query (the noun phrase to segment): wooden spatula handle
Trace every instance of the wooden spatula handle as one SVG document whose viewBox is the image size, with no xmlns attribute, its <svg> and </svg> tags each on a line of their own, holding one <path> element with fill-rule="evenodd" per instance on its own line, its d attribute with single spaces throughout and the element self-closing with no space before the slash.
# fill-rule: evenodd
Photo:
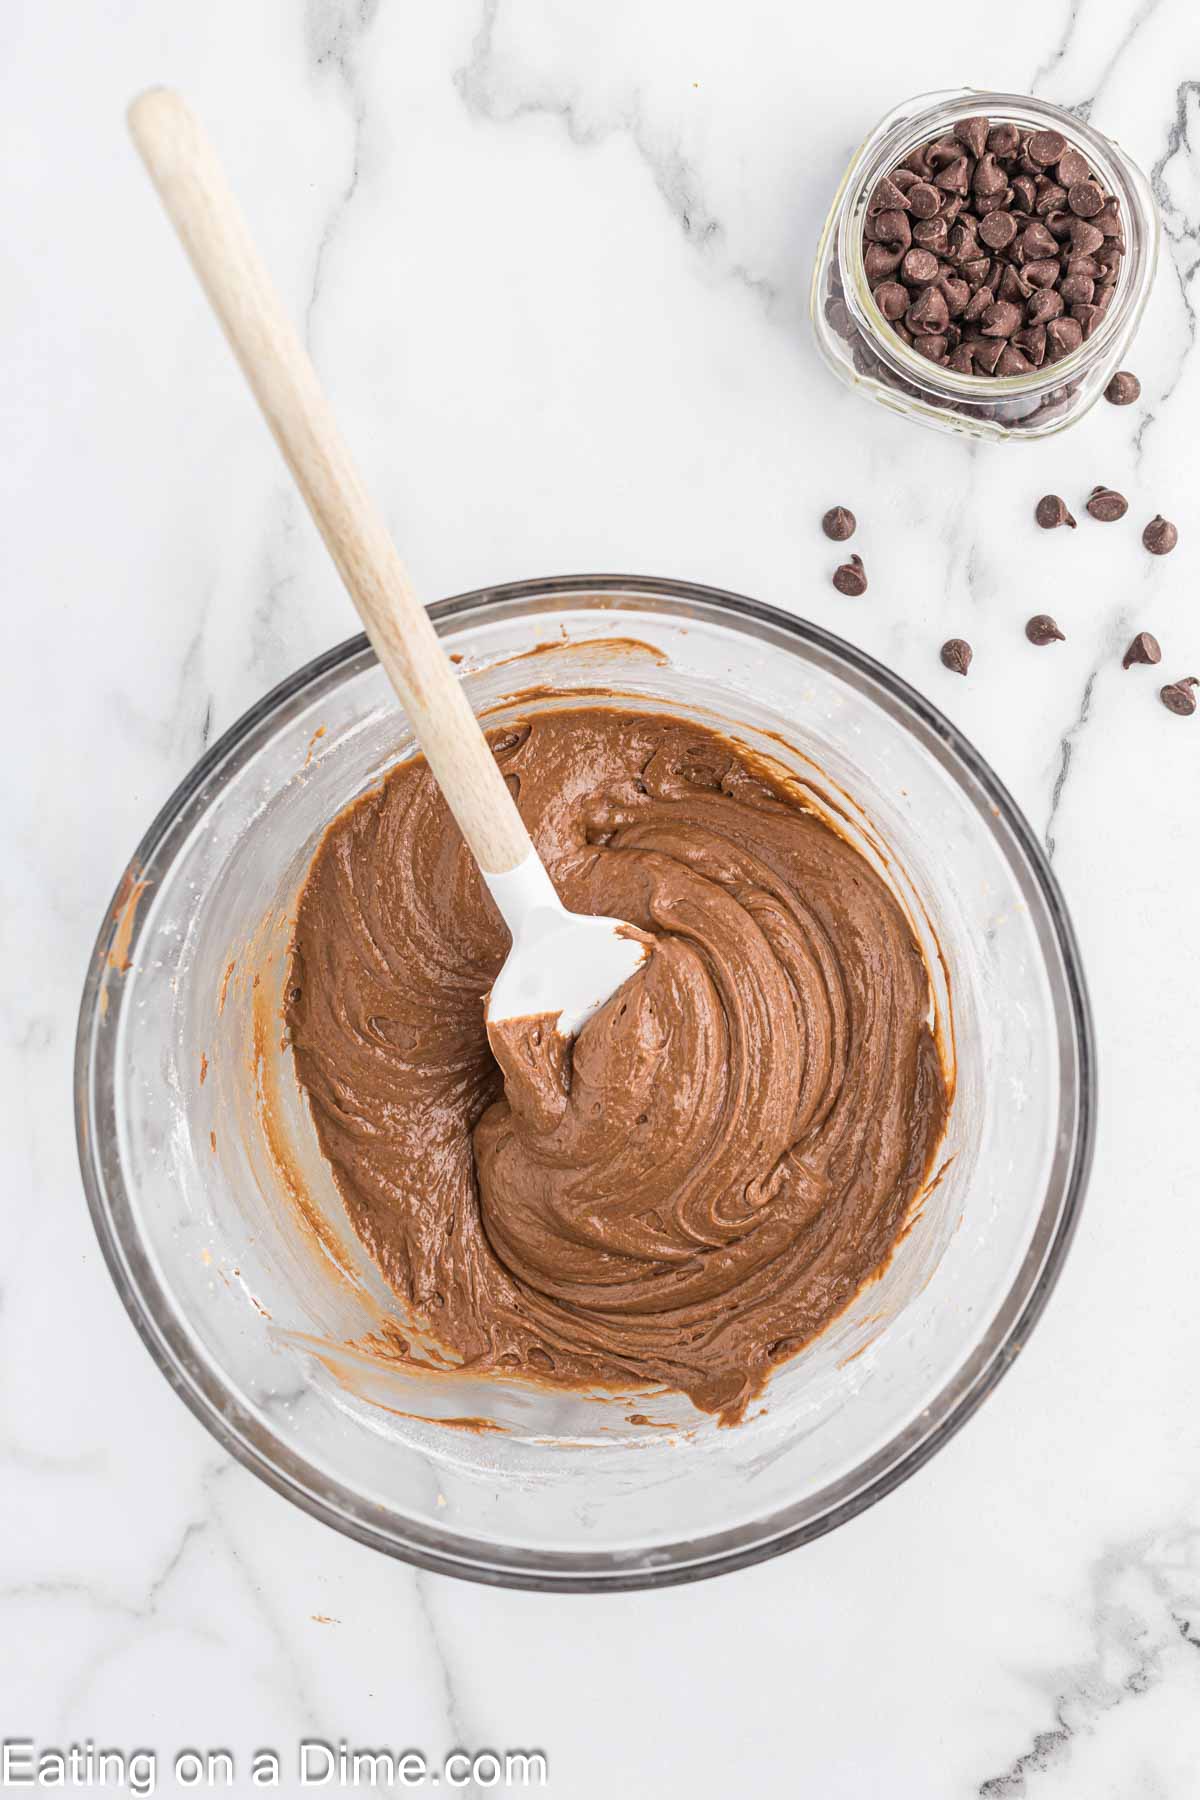
<svg viewBox="0 0 1200 1800">
<path fill-rule="evenodd" d="M 505 873 L 533 853 L 529 836 L 425 610 L 413 591 L 380 512 L 358 474 L 306 350 L 279 299 L 209 141 L 185 101 L 169 90 L 154 88 L 134 101 L 128 113 L 132 136 L 205 291 L 336 565 L 464 836 L 485 873 Z"/>
</svg>

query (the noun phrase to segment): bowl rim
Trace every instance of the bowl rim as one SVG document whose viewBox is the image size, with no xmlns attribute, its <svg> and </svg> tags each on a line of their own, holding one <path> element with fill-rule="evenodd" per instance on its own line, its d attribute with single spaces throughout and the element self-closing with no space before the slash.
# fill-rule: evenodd
<svg viewBox="0 0 1200 1800">
<path fill-rule="evenodd" d="M 768 1517 L 646 1551 L 552 1552 L 494 1544 L 403 1520 L 317 1470 L 229 1391 L 192 1342 L 133 1227 L 120 1162 L 97 1108 L 97 1075 L 112 1077 L 98 1038 L 120 1020 L 107 1018 L 106 968 L 129 884 L 155 868 L 168 868 L 175 849 L 219 790 L 213 778 L 228 780 L 265 739 L 268 726 L 292 703 L 308 704 L 331 686 L 366 670 L 377 660 L 361 633 L 311 659 L 269 691 L 220 736 L 183 779 L 144 833 L 104 915 L 83 986 L 75 1047 L 74 1088 L 77 1149 L 90 1214 L 108 1270 L 128 1315 L 162 1374 L 220 1445 L 274 1490 L 346 1536 L 424 1569 L 491 1585 L 551 1592 L 606 1592 L 677 1585 L 744 1568 L 816 1539 L 873 1505 L 923 1467 L 975 1412 L 1016 1358 L 1049 1300 L 1076 1229 L 1093 1156 L 1096 1124 L 1096 1053 L 1091 1009 L 1074 929 L 1050 862 L 1013 798 L 969 740 L 925 697 L 867 653 L 803 618 L 726 590 L 669 578 L 609 574 L 535 578 L 474 590 L 436 601 L 428 608 L 441 636 L 470 621 L 592 606 L 608 615 L 647 600 L 668 614 L 722 624 L 737 619 L 753 636 L 799 640 L 811 658 L 841 676 L 910 727 L 962 787 L 973 783 L 985 818 L 1011 862 L 1016 855 L 1045 909 L 1044 928 L 1061 961 L 1064 996 L 1056 1001 L 1061 1041 L 1074 1053 L 1060 1104 L 1074 1107 L 1071 1141 L 1050 1175 L 1037 1218 L 1058 1206 L 1051 1234 L 1043 1244 L 1036 1233 L 984 1335 L 915 1421 L 906 1422 L 866 1463 Z M 133 956 L 140 926 L 135 915 L 125 954 Z"/>
</svg>

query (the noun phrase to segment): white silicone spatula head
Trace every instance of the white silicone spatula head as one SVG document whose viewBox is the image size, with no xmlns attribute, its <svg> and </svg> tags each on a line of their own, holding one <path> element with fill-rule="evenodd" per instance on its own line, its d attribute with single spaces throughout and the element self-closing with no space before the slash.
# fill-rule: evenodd
<svg viewBox="0 0 1200 1800">
<path fill-rule="evenodd" d="M 355 467 L 306 351 L 261 261 L 211 144 L 181 97 L 157 88 L 134 100 L 128 118 L 135 143 L 404 709 L 432 770 L 512 934 L 513 946 L 492 992 L 488 1024 L 525 1016 L 555 1015 L 561 1033 L 571 1036 L 650 954 L 648 942 L 619 921 L 568 913 L 557 897 L 456 675 L 409 581 L 383 519 Z"/>
<path fill-rule="evenodd" d="M 648 939 L 617 918 L 571 913 L 563 905 L 540 858 L 535 853 L 507 874 L 483 877 L 512 935 L 512 947 L 487 999 L 488 1028 L 521 1018 L 551 1016 L 559 1034 L 574 1037 L 589 1017 L 642 965 L 651 950 Z"/>
</svg>

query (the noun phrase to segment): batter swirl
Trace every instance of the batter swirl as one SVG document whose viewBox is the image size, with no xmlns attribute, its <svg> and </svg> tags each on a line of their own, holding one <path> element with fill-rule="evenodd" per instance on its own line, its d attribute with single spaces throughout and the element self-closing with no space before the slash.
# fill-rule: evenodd
<svg viewBox="0 0 1200 1800">
<path fill-rule="evenodd" d="M 507 950 L 507 936 L 422 759 L 406 763 L 329 827 L 302 892 L 294 939 L 287 1014 L 299 1078 L 352 1223 L 388 1281 L 450 1352 L 477 1371 L 520 1372 L 567 1385 L 653 1383 L 686 1393 L 697 1407 L 735 1423 L 776 1364 L 815 1337 L 889 1259 L 944 1128 L 949 1096 L 930 1026 L 929 976 L 905 917 L 880 876 L 827 822 L 712 731 L 667 718 L 602 707 L 543 713 L 492 740 L 522 813 L 568 908 L 619 916 L 655 935 L 657 950 L 565 1053 L 546 1022 L 530 1021 L 489 1047 L 482 1002 Z"/>
</svg>

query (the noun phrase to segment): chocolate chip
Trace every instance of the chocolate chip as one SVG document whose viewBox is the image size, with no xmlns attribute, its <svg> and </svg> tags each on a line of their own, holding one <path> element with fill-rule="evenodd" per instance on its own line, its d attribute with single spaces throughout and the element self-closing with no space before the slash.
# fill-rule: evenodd
<svg viewBox="0 0 1200 1800">
<path fill-rule="evenodd" d="M 1067 202 L 1070 212 L 1083 219 L 1091 219 L 1101 212 L 1105 203 L 1105 195 L 1096 183 L 1090 180 L 1080 180 L 1072 185 L 1068 191 Z"/>
<path fill-rule="evenodd" d="M 1022 312 L 1020 307 L 1011 301 L 1001 300 L 988 305 L 982 316 L 982 331 L 985 336 L 1007 338 L 1020 328 L 1022 321 Z"/>
<path fill-rule="evenodd" d="M 998 297 L 1002 300 L 1023 304 L 1030 296 L 1033 289 L 1025 274 L 1012 263 L 1004 265 L 998 285 Z"/>
<path fill-rule="evenodd" d="M 900 282 L 884 281 L 874 289 L 874 300 L 880 311 L 889 322 L 894 323 L 902 317 L 909 304 L 909 292 Z"/>
<path fill-rule="evenodd" d="M 1035 292 L 1029 300 L 1026 311 L 1027 320 L 1032 325 L 1043 325 L 1062 314 L 1064 310 L 1064 302 L 1056 291 L 1043 289 Z"/>
<path fill-rule="evenodd" d="M 938 258 L 930 252 L 920 249 L 912 249 L 906 253 L 900 266 L 905 281 L 912 285 L 925 285 L 934 281 L 939 273 Z"/>
<path fill-rule="evenodd" d="M 1178 540 L 1178 531 L 1175 525 L 1161 515 L 1157 515 L 1145 528 L 1142 535 L 1143 546 L 1152 554 L 1159 556 L 1168 554 L 1176 547 Z"/>
<path fill-rule="evenodd" d="M 919 181 L 908 189 L 906 199 L 908 208 L 915 219 L 924 220 L 931 218 L 938 212 L 941 204 L 941 198 L 937 189 L 927 182 Z"/>
<path fill-rule="evenodd" d="M 1135 664 L 1157 664 L 1161 659 L 1161 649 L 1157 639 L 1150 632 L 1142 631 L 1133 638 L 1122 659 L 1122 667 L 1127 670 Z"/>
<path fill-rule="evenodd" d="M 1044 646 L 1056 641 L 1065 641 L 1065 637 L 1051 616 L 1044 614 L 1040 614 L 1030 618 L 1025 627 L 1025 634 L 1031 643 L 1038 646 Z"/>
<path fill-rule="evenodd" d="M 1065 525 L 1075 529 L 1077 523 L 1061 497 L 1055 494 L 1047 494 L 1040 499 L 1035 510 L 1036 523 L 1044 529 L 1052 529 Z"/>
<path fill-rule="evenodd" d="M 868 206 L 868 215 L 876 215 L 895 210 L 903 210 L 907 204 L 904 191 L 894 180 L 884 176 L 878 184 Z"/>
<path fill-rule="evenodd" d="M 1058 242 L 1042 222 L 1035 220 L 1027 226 L 1021 236 L 1020 249 L 1023 260 L 1028 263 L 1043 258 L 1056 258 L 1059 254 Z"/>
<path fill-rule="evenodd" d="M 1061 360 L 1078 349 L 1083 340 L 1083 330 L 1078 321 L 1064 317 L 1051 319 L 1047 326 L 1047 361 L 1054 362 Z"/>
<path fill-rule="evenodd" d="M 989 121 L 983 116 L 974 116 L 960 121 L 955 125 L 954 134 L 959 141 L 966 146 L 972 156 L 979 159 L 984 153 L 987 146 L 989 131 Z"/>
<path fill-rule="evenodd" d="M 944 192 L 956 195 L 966 195 L 970 188 L 970 178 L 967 157 L 960 156 L 939 172 L 934 181 L 935 187 Z"/>
<path fill-rule="evenodd" d="M 937 286 L 927 286 L 922 290 L 918 299 L 909 309 L 905 316 L 905 322 L 914 334 L 938 335 L 944 331 L 949 319 L 949 312 L 945 296 Z"/>
<path fill-rule="evenodd" d="M 890 248 L 874 242 L 867 245 L 864 255 L 864 269 L 869 282 L 874 283 L 886 279 L 897 272 L 906 252 L 900 247 Z"/>
<path fill-rule="evenodd" d="M 1070 274 L 1059 283 L 1058 292 L 1065 303 L 1073 307 L 1079 304 L 1091 304 L 1095 291 L 1095 284 L 1094 280 L 1082 274 Z"/>
<path fill-rule="evenodd" d="M 995 370 L 996 375 L 1000 377 L 1011 377 L 1032 372 L 1034 365 L 1026 355 L 1011 341 L 1006 341 Z"/>
<path fill-rule="evenodd" d="M 962 157 L 963 147 L 955 136 L 944 136 L 925 145 L 925 154 L 930 167 L 935 170 L 942 170 Z"/>
<path fill-rule="evenodd" d="M 971 664 L 973 653 L 970 644 L 961 638 L 952 638 L 942 645 L 939 658 L 947 669 L 962 676 L 966 675 Z"/>
<path fill-rule="evenodd" d="M 822 518 L 822 528 L 826 536 L 833 541 L 842 542 L 850 538 L 856 529 L 856 517 L 847 507 L 838 505 L 829 509 Z"/>
<path fill-rule="evenodd" d="M 1122 518 L 1128 509 L 1128 502 L 1123 495 L 1102 485 L 1097 485 L 1092 491 L 1086 503 L 1086 511 L 1099 522 L 1114 522 Z"/>
<path fill-rule="evenodd" d="M 1079 151 L 1069 147 L 1059 159 L 1056 168 L 1057 179 L 1069 188 L 1079 182 L 1086 180 L 1090 174 L 1088 162 Z"/>
<path fill-rule="evenodd" d="M 1026 294 L 1031 288 L 1050 289 L 1055 285 L 1061 273 L 1058 257 L 1047 257 L 1026 263 L 1023 272 Z"/>
<path fill-rule="evenodd" d="M 1077 304 L 1071 307 L 1071 317 L 1081 325 L 1085 342 L 1092 335 L 1102 320 L 1104 309 L 1101 305 Z"/>
<path fill-rule="evenodd" d="M 985 217 L 979 226 L 979 238 L 991 249 L 997 250 L 1007 247 L 1017 235 L 1018 227 L 1017 220 L 1011 212 L 995 211 Z"/>
<path fill-rule="evenodd" d="M 944 276 L 939 279 L 938 288 L 946 300 L 949 316 L 952 320 L 961 317 L 970 301 L 971 293 L 968 283 L 956 277 Z"/>
<path fill-rule="evenodd" d="M 1195 713 L 1197 706 L 1194 690 L 1200 683 L 1196 677 L 1185 677 L 1160 689 L 1160 700 L 1167 709 L 1178 716 L 1189 716 Z"/>
<path fill-rule="evenodd" d="M 1091 255 L 1100 250 L 1105 241 L 1104 232 L 1085 219 L 1076 217 L 1070 226 L 1069 233 L 1074 255 Z"/>
<path fill-rule="evenodd" d="M 1136 375 L 1131 375 L 1128 369 L 1118 369 L 1104 391 L 1104 397 L 1112 406 L 1132 406 L 1135 400 L 1141 399 L 1142 385 Z"/>
<path fill-rule="evenodd" d="M 927 249 L 939 256 L 945 256 L 949 249 L 949 226 L 943 214 L 931 219 L 920 221 L 912 228 L 911 239 L 920 248 Z"/>
<path fill-rule="evenodd" d="M 880 213 L 873 221 L 874 241 L 891 246 L 898 244 L 907 249 L 913 240 L 914 234 L 913 227 L 905 210 L 896 209 Z"/>
<path fill-rule="evenodd" d="M 1045 361 L 1046 351 L 1046 333 L 1044 325 L 1032 325 L 1015 334 L 1011 341 L 1013 348 L 1023 353 L 1034 367 L 1041 367 Z"/>
<path fill-rule="evenodd" d="M 995 155 L 989 151 L 978 160 L 971 182 L 972 191 L 978 196 L 985 197 L 994 196 L 1008 187 L 1008 177 L 997 161 Z"/>
<path fill-rule="evenodd" d="M 989 133 L 987 141 L 987 149 L 995 156 L 1008 158 L 1015 154 L 1020 144 L 1020 133 L 1018 128 L 1010 123 L 1003 123 L 993 127 Z"/>
<path fill-rule="evenodd" d="M 1012 180 L 1013 203 L 1022 213 L 1031 213 L 1037 204 L 1037 185 L 1032 175 L 1016 175 Z"/>
<path fill-rule="evenodd" d="M 848 562 L 839 566 L 835 571 L 832 580 L 835 589 L 844 596 L 858 597 L 866 592 L 868 584 L 863 563 L 858 554 L 852 554 Z"/>
<path fill-rule="evenodd" d="M 1042 179 L 1037 185 L 1035 192 L 1035 204 L 1033 209 L 1040 218 L 1044 219 L 1063 210 L 1067 206 L 1068 196 L 1067 190 L 1059 184 Z"/>
<path fill-rule="evenodd" d="M 988 374 L 995 374 L 1005 347 L 1005 341 L 1001 338 L 981 338 L 979 342 L 972 347 L 977 368 Z"/>
<path fill-rule="evenodd" d="M 1044 130 L 1032 134 L 1027 146 L 1027 153 L 1030 161 L 1041 168 L 1050 167 L 1057 163 L 1066 151 L 1066 141 L 1061 134 L 1053 130 Z"/>
</svg>

